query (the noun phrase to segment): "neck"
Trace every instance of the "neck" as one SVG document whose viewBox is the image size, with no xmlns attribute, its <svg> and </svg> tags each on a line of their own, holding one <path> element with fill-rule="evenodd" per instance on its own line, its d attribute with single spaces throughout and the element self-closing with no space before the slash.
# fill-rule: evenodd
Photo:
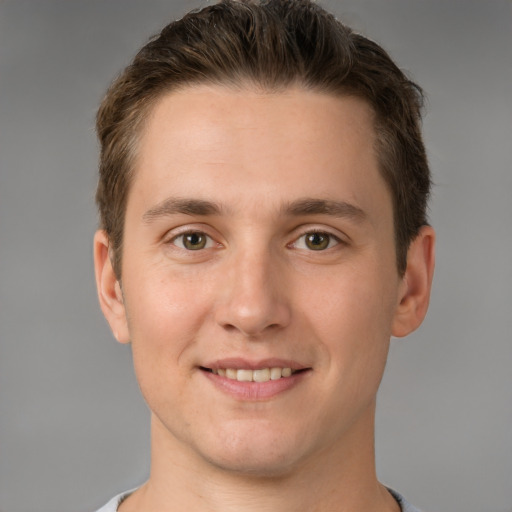
<svg viewBox="0 0 512 512">
<path fill-rule="evenodd" d="M 398 505 L 387 491 L 377 480 L 375 472 L 374 447 L 374 405 L 363 414 L 338 444 L 305 460 L 280 474 L 268 476 L 245 474 L 225 470 L 195 454 L 173 437 L 155 417 L 152 421 L 152 454 L 151 473 L 148 482 L 121 505 L 120 512 L 148 512 L 156 510 L 160 512 L 174 512 L 184 510 L 207 512 L 249 512 L 265 510 L 323 512 L 328 511 L 347 512 L 357 510 L 361 512 L 380 511 L 399 512 Z"/>
</svg>

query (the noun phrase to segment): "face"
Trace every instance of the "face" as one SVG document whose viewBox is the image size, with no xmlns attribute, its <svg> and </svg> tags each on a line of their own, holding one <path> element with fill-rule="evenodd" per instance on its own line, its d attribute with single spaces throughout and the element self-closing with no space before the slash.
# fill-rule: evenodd
<svg viewBox="0 0 512 512">
<path fill-rule="evenodd" d="M 122 286 L 111 285 L 111 305 L 103 308 L 118 340 L 132 343 L 135 368 L 140 387 L 153 415 L 160 442 L 200 462 L 222 468 L 258 474 L 280 474 L 327 452 L 342 453 L 357 432 L 370 432 L 375 397 L 405 293 L 405 281 L 397 274 L 391 196 L 377 168 L 371 110 L 363 101 L 294 89 L 271 94 L 202 86 L 168 94 L 156 104 L 141 136 L 135 175 L 127 203 L 122 268 Z M 100 283 L 115 282 L 106 258 L 97 257 Z"/>
</svg>

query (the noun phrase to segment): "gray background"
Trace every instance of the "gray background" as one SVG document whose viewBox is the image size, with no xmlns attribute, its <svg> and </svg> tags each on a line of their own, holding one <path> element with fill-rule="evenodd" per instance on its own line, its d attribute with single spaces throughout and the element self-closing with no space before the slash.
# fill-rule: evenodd
<svg viewBox="0 0 512 512">
<path fill-rule="evenodd" d="M 116 344 L 97 306 L 92 270 L 92 238 L 96 222 L 94 195 L 97 149 L 93 128 L 94 112 L 108 83 L 152 33 L 199 2 L 123 0 L 0 0 L 0 509 L 4 512 L 91 512 L 114 494 L 144 481 L 149 463 L 148 414 L 133 378 L 129 348 Z M 512 510 L 512 135 L 512 4 L 505 0 L 357 0 L 342 1 L 323 2 L 351 25 L 380 42 L 427 91 L 429 100 L 424 128 L 435 182 L 431 219 L 438 231 L 438 262 L 430 313 L 422 328 L 408 339 L 394 341 L 380 396 L 377 425 L 377 459 L 380 478 L 429 512 L 504 512 Z"/>
</svg>

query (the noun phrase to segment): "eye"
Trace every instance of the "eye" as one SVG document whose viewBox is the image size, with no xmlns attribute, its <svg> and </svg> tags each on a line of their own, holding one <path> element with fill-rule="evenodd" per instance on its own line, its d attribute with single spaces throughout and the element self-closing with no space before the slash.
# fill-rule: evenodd
<svg viewBox="0 0 512 512">
<path fill-rule="evenodd" d="M 338 244 L 339 240 L 333 235 L 325 232 L 315 232 L 306 233 L 297 239 L 298 240 L 294 243 L 294 247 L 300 249 L 305 249 L 315 251 L 322 251 L 332 247 Z"/>
<path fill-rule="evenodd" d="M 186 232 L 174 237 L 171 241 L 174 245 L 182 249 L 192 251 L 196 251 L 208 248 L 213 247 L 214 242 L 209 236 L 202 232 L 198 231 L 191 232 Z"/>
</svg>

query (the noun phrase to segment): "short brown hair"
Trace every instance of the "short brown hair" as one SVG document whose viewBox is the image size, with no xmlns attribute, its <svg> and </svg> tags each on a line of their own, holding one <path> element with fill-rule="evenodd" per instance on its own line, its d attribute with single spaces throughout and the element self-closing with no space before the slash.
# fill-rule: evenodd
<svg viewBox="0 0 512 512">
<path fill-rule="evenodd" d="M 96 198 L 100 214 L 101 226 L 109 236 L 115 273 L 121 278 L 121 259 L 126 202 L 134 170 L 133 164 L 142 125 L 155 101 L 169 91 L 195 84 L 221 84 L 238 87 L 249 83 L 272 93 L 293 85 L 335 95 L 352 95 L 362 98 L 371 106 L 375 114 L 376 150 L 381 172 L 392 194 L 398 271 L 402 275 L 406 268 L 408 247 L 422 225 L 427 223 L 426 212 L 431 180 L 420 128 L 423 97 L 421 89 L 402 72 L 379 45 L 353 31 L 310 0 L 223 0 L 218 3 L 190 13 L 168 25 L 142 48 L 131 63 L 111 85 L 97 113 L 97 132 L 101 147 L 98 188 Z"/>
</svg>

